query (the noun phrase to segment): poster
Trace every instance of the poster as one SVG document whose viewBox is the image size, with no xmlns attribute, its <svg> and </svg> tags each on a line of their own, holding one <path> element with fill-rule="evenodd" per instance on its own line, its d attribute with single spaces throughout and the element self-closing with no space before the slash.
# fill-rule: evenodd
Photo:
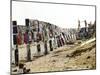
<svg viewBox="0 0 100 75">
<path fill-rule="evenodd" d="M 16 0 L 12 1 L 12 8 L 11 13 L 12 11 L 12 17 L 11 15 L 12 21 L 11 28 L 12 32 L 11 36 L 12 42 L 11 40 L 12 45 L 11 50 L 11 73 L 14 74 L 28 74 L 46 72 L 56 72 L 82 70 L 91 70 L 96 69 L 96 6 L 94 5 L 79 5 L 75 4 L 59 3 L 46 2 L 32 1 L 19 1 Z"/>
</svg>

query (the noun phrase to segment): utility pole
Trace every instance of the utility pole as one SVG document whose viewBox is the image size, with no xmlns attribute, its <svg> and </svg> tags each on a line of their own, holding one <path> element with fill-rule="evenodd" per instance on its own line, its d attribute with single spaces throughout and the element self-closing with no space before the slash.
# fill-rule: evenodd
<svg viewBox="0 0 100 75">
<path fill-rule="evenodd" d="M 80 30 L 80 20 L 78 20 L 78 26 L 77 35 L 77 39 L 80 39 L 80 32 L 79 34 Z"/>
<path fill-rule="evenodd" d="M 19 62 L 19 55 L 17 42 L 17 32 L 18 34 L 17 26 L 17 22 L 15 21 L 13 21 L 13 43 L 16 47 L 15 52 L 14 50 L 15 61 L 15 65 L 18 66 Z"/>
<path fill-rule="evenodd" d="M 88 21 L 84 20 L 85 26 L 85 31 L 88 32 L 87 22 Z"/>
<path fill-rule="evenodd" d="M 80 30 L 80 20 L 78 20 L 78 33 Z"/>
</svg>

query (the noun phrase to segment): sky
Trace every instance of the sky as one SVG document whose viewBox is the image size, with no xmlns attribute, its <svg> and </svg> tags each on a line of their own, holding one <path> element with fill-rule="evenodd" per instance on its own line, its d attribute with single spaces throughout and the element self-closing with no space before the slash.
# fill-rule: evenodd
<svg viewBox="0 0 100 75">
<path fill-rule="evenodd" d="M 95 7 L 91 6 L 87 6 L 73 5 L 56 4 L 41 3 L 27 2 L 23 2 L 13 1 L 12 4 L 12 21 L 15 20 L 16 20 L 18 25 L 25 25 L 25 19 L 27 18 L 32 19 L 36 19 L 42 21 L 48 22 L 52 24 L 56 25 L 63 28 L 77 28 L 78 26 L 78 20 L 82 21 L 81 22 L 81 27 L 84 27 L 85 26 L 83 21 L 86 20 L 88 24 L 89 23 L 90 23 L 91 20 L 92 24 L 95 20 Z"/>
</svg>

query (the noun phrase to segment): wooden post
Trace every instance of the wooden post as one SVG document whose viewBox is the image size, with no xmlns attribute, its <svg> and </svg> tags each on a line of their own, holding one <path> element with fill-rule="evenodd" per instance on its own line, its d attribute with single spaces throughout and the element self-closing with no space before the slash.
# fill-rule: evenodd
<svg viewBox="0 0 100 75">
<path fill-rule="evenodd" d="M 59 35 L 58 37 L 57 35 L 56 40 L 57 38 L 57 44 L 59 48 L 60 46 Z"/>
<path fill-rule="evenodd" d="M 85 38 L 86 38 L 90 37 L 88 36 L 88 32 L 87 21 L 86 20 L 84 21 L 85 25 Z"/>
<path fill-rule="evenodd" d="M 80 30 L 80 20 L 78 20 L 78 26 L 77 35 L 77 39 L 80 39 L 80 32 L 79 34 Z"/>
<path fill-rule="evenodd" d="M 85 28 L 86 32 L 88 32 L 87 21 L 85 19 L 84 24 L 85 22 Z"/>
<path fill-rule="evenodd" d="M 16 44 L 16 48 L 14 52 L 15 60 L 15 65 L 18 66 L 19 62 L 19 55 L 17 42 L 17 32 L 18 34 L 17 26 L 17 22 L 15 21 L 13 21 L 13 42 L 15 46 Z"/>
<path fill-rule="evenodd" d="M 66 33 L 62 32 L 62 36 L 64 37 L 64 44 L 67 44 L 66 37 L 65 38 L 65 34 Z"/>
<path fill-rule="evenodd" d="M 26 41 L 28 41 L 27 46 L 27 61 L 30 61 L 31 59 L 31 52 L 30 47 L 29 34 L 29 29 L 30 31 L 29 24 L 29 19 L 25 19 L 25 23 L 27 28 L 26 31 L 28 36 L 28 40 Z"/>
<path fill-rule="evenodd" d="M 50 51 L 53 51 L 52 40 L 50 40 L 49 43 L 50 47 Z"/>
<path fill-rule="evenodd" d="M 43 29 L 44 27 L 44 46 L 45 50 L 44 54 L 47 55 L 48 53 L 47 42 L 48 39 L 47 34 L 46 26 L 44 25 Z"/>
<path fill-rule="evenodd" d="M 27 44 L 27 61 L 30 61 L 31 59 L 31 55 L 30 44 Z"/>
<path fill-rule="evenodd" d="M 80 20 L 78 20 L 78 33 L 80 30 Z"/>
<path fill-rule="evenodd" d="M 44 44 L 45 51 L 44 54 L 47 55 L 48 53 L 47 45 L 47 41 L 45 41 Z"/>
<path fill-rule="evenodd" d="M 37 49 L 38 53 L 41 51 L 40 44 L 37 44 Z"/>
</svg>

